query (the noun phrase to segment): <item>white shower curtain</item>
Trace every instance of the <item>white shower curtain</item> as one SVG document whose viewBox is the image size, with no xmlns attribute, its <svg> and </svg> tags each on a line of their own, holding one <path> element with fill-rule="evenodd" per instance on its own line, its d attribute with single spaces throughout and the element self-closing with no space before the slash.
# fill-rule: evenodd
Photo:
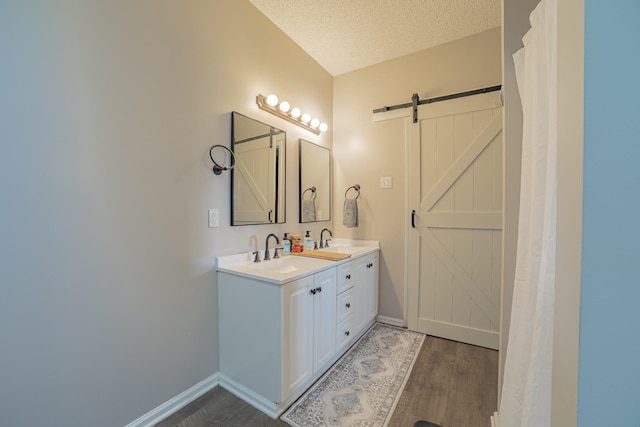
<svg viewBox="0 0 640 427">
<path fill-rule="evenodd" d="M 551 402 L 551 377 L 553 321 L 555 286 L 556 210 L 557 92 L 557 7 L 556 0 L 542 0 L 530 16 L 531 28 L 523 39 L 524 47 L 514 55 L 516 73 L 523 109 L 522 171 L 516 268 L 511 316 L 498 423 L 500 427 L 542 427 L 550 425 Z"/>
</svg>

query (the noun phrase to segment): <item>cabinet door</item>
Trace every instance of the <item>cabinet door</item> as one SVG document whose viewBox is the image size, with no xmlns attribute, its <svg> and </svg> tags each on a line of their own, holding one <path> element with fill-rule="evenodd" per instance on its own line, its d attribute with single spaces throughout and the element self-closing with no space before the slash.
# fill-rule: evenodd
<svg viewBox="0 0 640 427">
<path fill-rule="evenodd" d="M 313 335 L 314 339 L 313 348 L 313 368 L 315 372 L 330 359 L 335 355 L 336 313 L 336 269 L 332 268 L 323 272 L 319 273 L 314 276 L 313 312 L 314 317 L 313 328 Z"/>
<path fill-rule="evenodd" d="M 311 290 L 314 285 L 313 275 L 287 284 L 283 285 L 283 327 L 284 331 L 283 338 L 283 400 L 286 398 L 313 375 L 313 341 L 314 327 L 313 323 L 314 299 Z"/>
<path fill-rule="evenodd" d="M 367 258 L 366 269 L 366 278 L 365 280 L 367 292 L 366 297 L 366 322 L 376 318 L 378 311 L 378 267 L 379 255 L 377 253 Z"/>
</svg>

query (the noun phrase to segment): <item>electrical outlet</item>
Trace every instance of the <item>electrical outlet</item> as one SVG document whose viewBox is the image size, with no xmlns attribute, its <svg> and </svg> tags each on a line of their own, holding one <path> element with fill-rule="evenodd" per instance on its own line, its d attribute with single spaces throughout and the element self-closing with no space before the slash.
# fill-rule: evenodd
<svg viewBox="0 0 640 427">
<path fill-rule="evenodd" d="M 392 187 L 392 177 L 381 177 L 380 180 L 380 188 L 383 189 L 391 189 Z"/>
<path fill-rule="evenodd" d="M 217 209 L 209 209 L 208 212 L 208 224 L 209 228 L 212 228 L 219 227 L 219 210 Z"/>
</svg>

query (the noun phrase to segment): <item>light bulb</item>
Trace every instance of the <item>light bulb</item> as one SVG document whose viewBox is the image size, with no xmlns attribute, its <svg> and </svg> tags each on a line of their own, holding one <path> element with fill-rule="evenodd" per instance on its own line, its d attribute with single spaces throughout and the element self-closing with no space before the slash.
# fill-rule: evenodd
<svg viewBox="0 0 640 427">
<path fill-rule="evenodd" d="M 290 107 L 290 104 L 286 101 L 282 101 L 279 106 L 279 109 L 283 112 L 285 113 L 289 111 Z"/>
<path fill-rule="evenodd" d="M 311 117 L 309 113 L 303 113 L 301 117 L 301 121 L 308 124 L 311 119 Z"/>
<path fill-rule="evenodd" d="M 270 94 L 266 99 L 267 104 L 270 106 L 275 107 L 278 103 L 278 97 L 274 94 Z"/>
<path fill-rule="evenodd" d="M 328 125 L 325 123 L 321 123 L 319 126 L 319 130 L 322 132 L 326 132 L 328 129 Z"/>
<path fill-rule="evenodd" d="M 291 110 L 291 116 L 295 118 L 299 118 L 301 114 L 301 110 L 299 108 L 295 107 Z"/>
<path fill-rule="evenodd" d="M 315 118 L 314 117 L 311 121 L 311 125 L 313 128 L 317 128 L 318 127 L 320 123 L 319 119 Z"/>
</svg>

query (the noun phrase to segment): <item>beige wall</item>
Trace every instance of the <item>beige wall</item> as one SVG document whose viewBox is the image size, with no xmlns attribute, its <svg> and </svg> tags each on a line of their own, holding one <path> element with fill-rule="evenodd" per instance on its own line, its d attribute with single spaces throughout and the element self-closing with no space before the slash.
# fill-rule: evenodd
<svg viewBox="0 0 640 427">
<path fill-rule="evenodd" d="M 218 371 L 215 256 L 245 251 L 255 239 L 262 248 L 266 234 L 299 231 L 297 201 L 297 139 L 302 138 L 331 147 L 332 132 L 318 137 L 256 109 L 255 95 L 272 91 L 325 119 L 332 130 L 333 78 L 246 1 L 230 0 L 155 1 L 87 1 L 41 2 L 23 0 L 0 3 L 0 94 L 1 153 L 0 158 L 0 292 L 0 378 L 0 424 L 15 426 L 114 426 L 127 424 Z M 229 227 L 229 173 L 213 176 L 208 155 L 210 145 L 230 143 L 230 112 L 234 110 L 287 130 L 287 225 Z M 207 208 L 220 208 L 221 228 L 207 229 Z M 328 222 L 310 227 L 318 232 Z"/>
<path fill-rule="evenodd" d="M 584 45 L 585 7 L 584 0 L 567 0 L 558 2 L 558 171 L 557 206 L 556 291 L 554 311 L 554 330 L 552 363 L 551 426 L 578 426 L 578 372 L 580 325 L 580 307 L 582 252 L 583 181 L 584 126 Z"/>
<path fill-rule="evenodd" d="M 409 102 L 413 93 L 418 93 L 421 99 L 501 84 L 501 68 L 500 29 L 496 28 L 470 37 L 336 77 L 334 83 L 334 96 L 335 224 L 337 236 L 380 240 L 382 252 L 380 274 L 380 315 L 403 320 L 405 308 L 405 238 L 408 216 L 405 211 L 406 177 L 405 145 L 403 120 L 394 120 L 372 123 L 372 109 Z M 348 229 L 342 225 L 341 218 L 345 189 L 356 183 L 362 186 L 359 202 L 360 226 L 356 229 Z M 379 177 L 393 176 L 393 189 L 379 189 Z"/>
</svg>

